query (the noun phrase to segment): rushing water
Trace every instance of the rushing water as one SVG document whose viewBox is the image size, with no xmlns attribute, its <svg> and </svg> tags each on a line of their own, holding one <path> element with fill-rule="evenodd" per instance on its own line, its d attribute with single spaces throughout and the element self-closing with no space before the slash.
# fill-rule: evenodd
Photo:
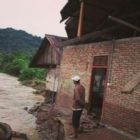
<svg viewBox="0 0 140 140">
<path fill-rule="evenodd" d="M 32 93 L 34 90 L 32 88 L 21 85 L 17 79 L 17 78 L 4 74 L 0 73 L 0 122 L 4 122 L 9 124 L 15 132 L 16 131 L 22 132 L 27 134 L 30 140 L 38 140 L 38 136 L 35 127 L 35 117 L 24 110 L 24 106 L 25 107 L 31 108 L 36 102 L 41 102 L 43 101 L 43 97 L 32 94 Z"/>
</svg>

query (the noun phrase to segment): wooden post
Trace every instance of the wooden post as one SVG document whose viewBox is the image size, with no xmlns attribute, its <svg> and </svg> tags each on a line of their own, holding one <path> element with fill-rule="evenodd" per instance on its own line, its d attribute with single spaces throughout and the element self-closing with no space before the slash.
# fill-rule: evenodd
<svg viewBox="0 0 140 140">
<path fill-rule="evenodd" d="M 77 37 L 81 37 L 82 33 L 83 24 L 84 10 L 84 4 L 83 0 L 80 0 L 81 3 L 80 8 L 80 12 L 78 26 Z"/>
</svg>

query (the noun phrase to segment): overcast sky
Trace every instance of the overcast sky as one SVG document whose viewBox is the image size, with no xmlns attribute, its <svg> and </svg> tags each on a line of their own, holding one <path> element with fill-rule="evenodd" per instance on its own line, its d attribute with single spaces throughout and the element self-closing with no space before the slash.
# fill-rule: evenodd
<svg viewBox="0 0 140 140">
<path fill-rule="evenodd" d="M 67 0 L 0 0 L 0 28 L 3 28 L 12 27 L 12 28 L 24 30 L 31 34 L 39 36 L 44 37 L 45 34 L 50 34 L 62 36 L 66 36 L 66 33 L 64 27 L 64 23 L 62 23 L 60 24 L 61 17 L 60 15 L 60 11 L 63 7 L 66 4 Z"/>
</svg>

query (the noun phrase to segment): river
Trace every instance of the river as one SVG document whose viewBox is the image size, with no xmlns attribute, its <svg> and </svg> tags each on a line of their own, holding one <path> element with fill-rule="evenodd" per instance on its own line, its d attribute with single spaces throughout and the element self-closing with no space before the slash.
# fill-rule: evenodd
<svg viewBox="0 0 140 140">
<path fill-rule="evenodd" d="M 16 77 L 10 76 L 6 74 L 0 73 L 0 122 L 8 123 L 11 126 L 12 130 L 22 132 L 27 134 L 30 140 L 37 140 L 39 139 L 35 128 L 36 126 L 35 121 L 35 117 L 24 110 L 24 106 L 25 107 L 31 108 L 36 102 L 41 102 L 43 101 L 43 97 L 41 96 L 32 94 L 32 92 L 35 90 L 29 87 L 25 86 L 24 86 L 18 81 Z"/>
</svg>

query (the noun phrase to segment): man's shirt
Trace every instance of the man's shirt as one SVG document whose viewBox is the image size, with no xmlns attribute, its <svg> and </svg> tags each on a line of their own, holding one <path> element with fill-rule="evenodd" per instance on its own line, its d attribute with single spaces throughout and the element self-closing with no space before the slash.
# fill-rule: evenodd
<svg viewBox="0 0 140 140">
<path fill-rule="evenodd" d="M 73 110 L 82 110 L 85 104 L 85 88 L 80 84 L 76 84 L 74 90 L 73 104 Z"/>
</svg>

